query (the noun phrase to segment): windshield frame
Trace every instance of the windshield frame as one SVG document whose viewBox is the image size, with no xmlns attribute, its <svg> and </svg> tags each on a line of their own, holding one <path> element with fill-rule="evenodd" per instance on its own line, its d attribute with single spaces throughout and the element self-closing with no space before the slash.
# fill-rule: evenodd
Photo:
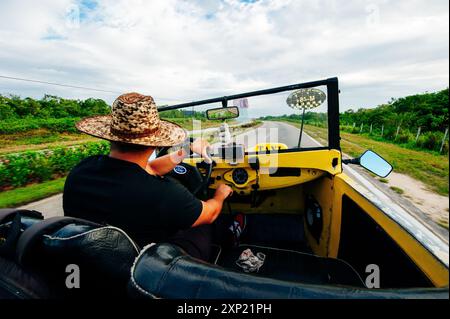
<svg viewBox="0 0 450 319">
<path fill-rule="evenodd" d="M 319 86 L 327 86 L 327 94 L 328 106 L 327 110 L 328 116 L 328 146 L 319 149 L 330 149 L 341 150 L 340 145 L 339 114 L 339 82 L 337 77 L 329 78 L 330 79 L 302 83 L 279 87 L 274 88 L 243 93 L 232 95 L 213 98 L 168 106 L 159 107 L 158 111 L 164 111 L 180 109 L 197 106 L 221 102 L 223 107 L 228 107 L 228 100 L 247 98 L 256 96 L 267 95 L 288 91 L 318 87 Z M 303 149 L 295 148 L 288 151 L 308 151 L 311 149 Z"/>
</svg>

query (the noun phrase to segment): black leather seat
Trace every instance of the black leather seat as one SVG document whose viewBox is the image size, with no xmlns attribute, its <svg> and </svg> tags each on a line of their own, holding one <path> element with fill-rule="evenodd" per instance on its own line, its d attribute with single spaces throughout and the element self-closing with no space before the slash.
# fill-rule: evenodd
<svg viewBox="0 0 450 319">
<path fill-rule="evenodd" d="M 101 225 L 84 220 L 68 217 L 54 217 L 32 226 L 25 231 L 20 238 L 17 247 L 17 261 L 23 266 L 39 270 L 50 282 L 53 287 L 57 290 L 61 297 L 72 298 L 90 298 L 125 297 L 130 270 L 139 250 L 137 246 L 124 231 L 115 227 Z M 67 288 L 66 281 L 68 274 L 67 265 L 77 265 L 80 275 L 80 288 Z"/>
<path fill-rule="evenodd" d="M 448 298 L 448 289 L 436 289 L 394 290 L 386 291 L 352 287 L 307 284 L 247 274 L 224 268 L 195 259 L 188 255 L 179 247 L 167 243 L 148 246 L 142 250 L 136 261 L 131 273 L 129 289 L 133 297 L 142 298 L 206 299 L 280 299 L 303 298 L 308 299 L 317 298 L 321 299 L 340 298 L 418 298 L 425 297 Z"/>
<path fill-rule="evenodd" d="M 0 299 L 16 299 L 39 298 L 51 298 L 51 293 L 49 287 L 43 277 L 39 274 L 31 270 L 25 269 L 17 263 L 15 258 L 17 243 L 20 237 L 25 230 L 34 224 L 40 222 L 43 218 L 42 214 L 35 211 L 11 209 L 0 209 Z"/>
<path fill-rule="evenodd" d="M 4 257 L 0 256 L 0 299 L 43 299 L 52 298 L 51 290 L 45 278 L 40 274 L 28 269 L 25 269 L 12 260 Z"/>
<path fill-rule="evenodd" d="M 127 284 L 129 280 L 131 267 L 139 251 L 138 247 L 122 230 L 115 227 L 101 225 L 84 220 L 67 217 L 54 217 L 42 221 L 38 220 L 28 223 L 25 228 L 22 222 L 23 228 L 14 247 L 15 255 L 7 259 L 3 256 L 2 264 L 7 265 L 8 271 L 0 271 L 0 287 L 3 279 L 4 294 L 14 298 L 14 289 L 18 292 L 16 297 L 29 298 L 92 298 L 127 297 Z M 80 288 L 68 288 L 65 281 L 69 275 L 67 265 L 75 265 L 79 268 L 80 280 Z M 29 284 L 39 282 L 35 293 L 27 293 Z M 12 278 L 11 274 L 15 275 L 16 279 L 8 281 L 4 278 Z M 11 262 L 16 266 L 11 268 Z"/>
</svg>

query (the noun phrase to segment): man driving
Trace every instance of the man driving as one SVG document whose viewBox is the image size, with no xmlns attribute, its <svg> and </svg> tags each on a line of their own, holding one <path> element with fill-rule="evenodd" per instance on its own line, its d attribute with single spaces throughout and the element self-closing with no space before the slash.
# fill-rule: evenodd
<svg viewBox="0 0 450 319">
<path fill-rule="evenodd" d="M 124 230 L 141 245 L 156 241 L 171 240 L 196 257 L 205 259 L 209 256 L 204 251 L 204 247 L 210 239 L 211 231 L 206 225 L 212 224 L 221 212 L 224 200 L 232 194 L 232 189 L 224 184 L 219 185 L 212 199 L 204 201 L 198 199 L 176 180 L 163 176 L 168 173 L 187 156 L 188 147 L 209 162 L 208 152 L 209 142 L 198 139 L 176 152 L 160 157 L 149 162 L 150 157 L 157 147 L 168 147 L 181 144 L 186 141 L 187 133 L 180 126 L 160 119 L 153 98 L 136 93 L 120 95 L 113 103 L 111 115 L 85 118 L 76 124 L 77 129 L 87 134 L 110 141 L 111 147 L 109 156 L 103 155 L 91 156 L 80 162 L 68 175 L 64 188 L 63 203 L 64 214 L 118 227 Z M 237 230 L 240 234 L 243 229 L 245 221 L 240 217 L 238 221 L 234 221 L 231 230 Z"/>
</svg>

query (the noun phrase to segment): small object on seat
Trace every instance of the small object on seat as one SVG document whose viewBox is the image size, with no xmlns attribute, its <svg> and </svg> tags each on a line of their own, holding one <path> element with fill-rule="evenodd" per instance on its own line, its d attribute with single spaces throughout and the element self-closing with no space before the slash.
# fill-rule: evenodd
<svg viewBox="0 0 450 319">
<path fill-rule="evenodd" d="M 250 250 L 252 249 L 245 249 L 241 254 L 236 262 L 236 263 L 239 267 L 243 269 L 244 272 L 249 273 L 258 272 L 259 270 L 263 265 L 266 258 L 266 255 L 260 252 L 259 251 L 256 255 Z"/>
</svg>

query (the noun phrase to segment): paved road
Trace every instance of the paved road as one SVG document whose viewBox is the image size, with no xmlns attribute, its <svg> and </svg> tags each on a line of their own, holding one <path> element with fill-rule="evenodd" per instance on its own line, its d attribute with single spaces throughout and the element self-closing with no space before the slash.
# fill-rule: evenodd
<svg viewBox="0 0 450 319">
<path fill-rule="evenodd" d="M 265 143 L 269 142 L 276 143 L 284 143 L 290 148 L 298 146 L 298 141 L 300 130 L 293 126 L 287 123 L 277 122 L 265 122 L 260 127 L 255 130 L 250 130 L 235 137 L 235 142 L 251 147 L 259 143 Z M 387 187 L 378 182 L 373 178 L 363 169 L 359 167 L 344 165 L 344 172 L 371 192 L 378 193 L 379 197 L 383 197 L 388 198 L 399 205 L 424 222 L 429 225 L 433 224 L 426 215 L 411 202 L 395 193 Z M 33 209 L 42 212 L 46 218 L 63 214 L 62 205 L 62 195 L 59 194 L 40 201 L 23 206 L 22 208 Z M 323 146 L 303 132 L 301 145 L 303 148 Z M 432 228 L 436 231 L 442 234 L 439 228 Z M 448 232 L 445 236 L 448 241 Z"/>
<path fill-rule="evenodd" d="M 264 122 L 261 126 L 254 130 L 249 131 L 236 137 L 236 143 L 243 144 L 248 148 L 260 143 L 285 143 L 289 148 L 293 148 L 297 147 L 299 141 L 300 129 L 298 129 L 292 125 L 282 122 Z M 321 146 L 319 143 L 303 132 L 302 136 L 301 147 L 304 148 Z"/>
<path fill-rule="evenodd" d="M 41 212 L 44 216 L 46 218 L 57 216 L 63 216 L 62 199 L 62 194 L 58 194 L 36 202 L 28 204 L 19 208 L 34 210 Z"/>
</svg>

